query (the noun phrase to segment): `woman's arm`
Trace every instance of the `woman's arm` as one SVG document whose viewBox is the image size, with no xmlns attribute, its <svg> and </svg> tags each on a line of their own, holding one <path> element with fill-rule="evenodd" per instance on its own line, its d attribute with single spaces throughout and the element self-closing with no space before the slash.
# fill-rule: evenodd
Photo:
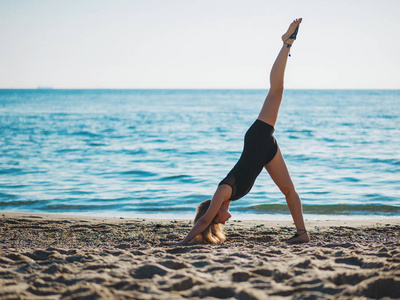
<svg viewBox="0 0 400 300">
<path fill-rule="evenodd" d="M 183 245 L 189 242 L 199 234 L 203 232 L 210 224 L 213 220 L 217 214 L 226 197 L 226 191 L 222 188 L 218 188 L 213 197 L 209 207 L 206 213 L 199 219 L 185 238 L 180 242 L 168 242 L 164 244 L 172 244 Z"/>
<path fill-rule="evenodd" d="M 182 241 L 177 243 L 177 245 L 184 245 L 189 242 L 199 234 L 203 232 L 209 225 L 212 221 L 213 219 L 204 218 L 205 216 L 205 215 L 199 219 L 188 234 Z"/>
</svg>

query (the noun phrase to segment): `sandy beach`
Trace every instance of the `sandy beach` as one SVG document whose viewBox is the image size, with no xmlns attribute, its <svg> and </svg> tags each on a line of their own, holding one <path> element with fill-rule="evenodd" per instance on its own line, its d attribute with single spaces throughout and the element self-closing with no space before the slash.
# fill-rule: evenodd
<svg viewBox="0 0 400 300">
<path fill-rule="evenodd" d="M 191 227 L 190 220 L 152 220 L 73 216 L 50 214 L 10 213 L 0 213 L 0 299 L 256 299 L 357 299 L 400 298 L 400 218 L 392 219 L 306 221 L 312 241 L 304 245 L 287 245 L 283 241 L 294 233 L 292 221 L 229 221 L 226 226 L 227 241 L 219 245 L 190 244 L 186 246 L 161 246 L 161 241 L 184 237 Z"/>
</svg>

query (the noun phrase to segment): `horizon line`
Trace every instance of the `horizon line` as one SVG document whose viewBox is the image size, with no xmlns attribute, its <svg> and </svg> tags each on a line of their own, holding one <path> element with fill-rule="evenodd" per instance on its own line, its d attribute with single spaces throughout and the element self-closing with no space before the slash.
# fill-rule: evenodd
<svg viewBox="0 0 400 300">
<path fill-rule="evenodd" d="M 75 88 L 69 87 L 70 88 L 47 87 L 25 88 L 4 88 L 0 87 L 0 90 L 267 90 L 270 88 Z M 400 88 L 285 88 L 285 90 L 400 90 Z"/>
</svg>

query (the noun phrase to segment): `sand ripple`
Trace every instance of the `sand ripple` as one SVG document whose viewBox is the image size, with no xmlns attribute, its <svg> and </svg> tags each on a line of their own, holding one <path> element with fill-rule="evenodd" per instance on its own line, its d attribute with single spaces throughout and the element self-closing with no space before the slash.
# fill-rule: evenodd
<svg viewBox="0 0 400 300">
<path fill-rule="evenodd" d="M 311 232 L 312 243 L 305 245 L 287 245 L 281 241 L 293 232 L 287 227 L 268 229 L 263 226 L 246 226 L 239 221 L 227 226 L 228 242 L 221 245 L 190 245 L 183 247 L 164 246 L 159 243 L 172 233 L 181 236 L 191 228 L 187 221 L 165 221 L 161 223 L 138 220 L 130 220 L 113 223 L 101 222 L 82 222 L 78 218 L 67 221 L 24 218 L 2 218 L 0 224 L 0 299 L 217 299 L 264 299 L 268 298 L 321 299 L 359 299 L 400 298 L 400 246 L 398 225 L 362 227 L 333 227 L 322 229 L 316 226 Z"/>
</svg>

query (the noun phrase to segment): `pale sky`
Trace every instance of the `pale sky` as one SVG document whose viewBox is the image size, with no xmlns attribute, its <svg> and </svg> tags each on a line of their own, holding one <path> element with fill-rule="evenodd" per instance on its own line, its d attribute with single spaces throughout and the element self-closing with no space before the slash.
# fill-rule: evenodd
<svg viewBox="0 0 400 300">
<path fill-rule="evenodd" d="M 400 89 L 400 0 L 259 0 L 148 0 L 134 1 L 38 0 L 34 1 L 12 0 L 0 0 L 0 88 L 35 88 L 39 86 L 50 86 L 56 88 L 267 88 L 270 69 L 282 44 L 281 37 L 292 20 L 301 16 L 303 20 L 287 66 L 285 87 L 289 89 Z"/>
</svg>

